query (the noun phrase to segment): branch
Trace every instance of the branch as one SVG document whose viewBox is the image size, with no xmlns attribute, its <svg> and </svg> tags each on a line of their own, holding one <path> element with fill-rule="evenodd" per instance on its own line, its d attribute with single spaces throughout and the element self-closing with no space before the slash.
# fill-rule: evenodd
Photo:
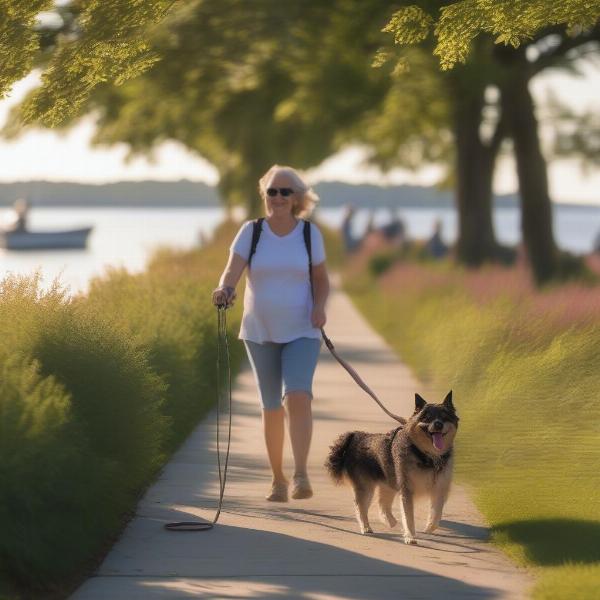
<svg viewBox="0 0 600 600">
<path fill-rule="evenodd" d="M 564 37 L 559 45 L 551 50 L 543 54 L 535 61 L 531 65 L 532 76 L 553 65 L 559 59 L 563 57 L 568 51 L 593 41 L 600 41 L 600 27 L 596 26 L 585 34 L 572 37 Z"/>
</svg>

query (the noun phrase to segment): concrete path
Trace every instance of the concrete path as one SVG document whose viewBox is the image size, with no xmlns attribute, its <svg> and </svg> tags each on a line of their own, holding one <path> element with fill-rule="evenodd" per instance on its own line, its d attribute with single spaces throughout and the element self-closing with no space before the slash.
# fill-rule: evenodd
<svg viewBox="0 0 600 600">
<path fill-rule="evenodd" d="M 323 346 L 314 384 L 314 430 L 310 472 L 315 494 L 313 499 L 276 504 L 264 501 L 270 482 L 253 375 L 247 366 L 238 377 L 234 389 L 234 418 L 232 445 L 224 508 L 216 528 L 202 532 L 168 532 L 162 528 L 165 522 L 198 518 L 212 520 L 219 490 L 215 464 L 215 412 L 209 414 L 175 455 L 138 506 L 136 515 L 94 576 L 86 581 L 73 595 L 72 600 L 133 600 L 215 598 L 387 599 L 524 598 L 532 580 L 486 542 L 487 528 L 463 489 L 455 485 L 448 502 L 440 530 L 432 536 L 419 533 L 425 522 L 424 506 L 417 513 L 418 546 L 405 546 L 399 526 L 392 530 L 377 521 L 375 503 L 370 510 L 374 536 L 360 536 L 354 514 L 350 488 L 333 486 L 322 466 L 331 442 L 346 430 L 388 431 L 395 425 L 355 383 Z M 356 311 L 347 296 L 335 289 L 330 300 L 326 330 L 343 357 L 347 358 L 393 413 L 408 415 L 413 411 L 415 391 L 423 391 L 406 367 Z M 291 450 L 286 439 L 287 472 L 292 476 Z"/>
</svg>

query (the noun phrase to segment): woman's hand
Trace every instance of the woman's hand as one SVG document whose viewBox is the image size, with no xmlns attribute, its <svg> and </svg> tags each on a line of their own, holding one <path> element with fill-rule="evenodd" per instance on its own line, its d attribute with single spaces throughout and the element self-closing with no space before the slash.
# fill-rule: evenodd
<svg viewBox="0 0 600 600">
<path fill-rule="evenodd" d="M 321 328 L 325 325 L 326 321 L 326 317 L 324 307 L 318 305 L 313 307 L 311 318 L 312 327 Z"/>
<path fill-rule="evenodd" d="M 215 306 L 224 306 L 227 308 L 233 305 L 233 303 L 236 297 L 235 288 L 228 286 L 219 286 L 213 291 L 212 296 L 212 301 Z"/>
<path fill-rule="evenodd" d="M 238 254 L 230 250 L 229 259 L 224 271 L 219 280 L 220 284 L 212 293 L 212 301 L 215 306 L 224 306 L 227 308 L 232 306 L 236 297 L 235 288 L 244 269 L 248 262 Z"/>
</svg>

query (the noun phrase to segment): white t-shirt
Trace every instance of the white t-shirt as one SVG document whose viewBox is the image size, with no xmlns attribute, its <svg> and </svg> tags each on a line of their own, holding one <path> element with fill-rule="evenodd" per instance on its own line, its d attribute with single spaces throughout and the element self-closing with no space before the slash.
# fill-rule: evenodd
<svg viewBox="0 0 600 600">
<path fill-rule="evenodd" d="M 300 219 L 293 230 L 285 236 L 279 236 L 273 232 L 265 218 L 262 224 L 262 231 L 247 274 L 243 316 L 238 338 L 259 343 L 272 342 L 285 343 L 300 337 L 321 338 L 320 329 L 313 327 L 311 322 L 312 302 L 308 265 L 308 256 L 303 235 L 304 221 Z M 245 221 L 231 244 L 230 249 L 248 261 L 252 241 L 253 221 Z M 311 246 L 313 267 L 325 261 L 325 253 L 322 235 L 317 226 L 311 222 Z"/>
</svg>

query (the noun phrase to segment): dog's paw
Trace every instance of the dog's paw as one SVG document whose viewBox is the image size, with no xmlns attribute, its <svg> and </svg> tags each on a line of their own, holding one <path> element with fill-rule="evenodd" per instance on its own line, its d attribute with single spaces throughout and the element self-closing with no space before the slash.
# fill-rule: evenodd
<svg viewBox="0 0 600 600">
<path fill-rule="evenodd" d="M 391 528 L 395 527 L 396 526 L 398 521 L 397 520 L 391 513 L 388 515 L 382 512 L 381 511 L 380 516 L 381 522 L 387 525 Z"/>
<path fill-rule="evenodd" d="M 412 545 L 417 545 L 417 541 L 414 537 L 410 536 L 405 536 L 404 539 L 405 544 Z"/>
<path fill-rule="evenodd" d="M 364 535 L 373 534 L 373 531 L 370 526 L 366 526 L 368 527 L 362 527 L 361 529 L 361 533 Z"/>
<path fill-rule="evenodd" d="M 438 526 L 437 523 L 428 523 L 423 531 L 428 534 L 432 533 L 436 530 Z"/>
</svg>

